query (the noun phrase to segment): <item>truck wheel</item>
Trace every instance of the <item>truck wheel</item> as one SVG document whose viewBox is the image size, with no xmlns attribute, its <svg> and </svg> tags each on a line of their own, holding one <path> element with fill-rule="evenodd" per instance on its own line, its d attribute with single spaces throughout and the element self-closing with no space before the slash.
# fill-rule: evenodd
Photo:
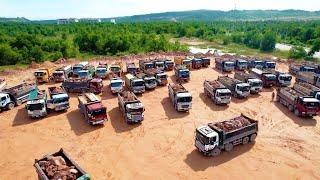
<svg viewBox="0 0 320 180">
<path fill-rule="evenodd" d="M 7 103 L 7 109 L 10 110 L 14 108 L 14 104 L 13 103 L 9 103 L 8 105 Z"/>
<path fill-rule="evenodd" d="M 242 141 L 243 146 L 244 145 L 248 143 L 249 141 L 249 137 L 244 137 Z"/>
<path fill-rule="evenodd" d="M 250 142 L 254 142 L 256 138 L 257 135 L 256 134 L 252 134 L 250 137 Z"/>
<path fill-rule="evenodd" d="M 217 146 L 216 148 L 214 148 L 210 154 L 212 156 L 216 156 L 220 155 L 221 151 Z"/>
<path fill-rule="evenodd" d="M 227 151 L 231 151 L 233 148 L 233 144 L 229 143 L 228 142 L 225 146 L 225 150 Z"/>
<path fill-rule="evenodd" d="M 290 106 L 288 107 L 291 112 L 294 110 L 293 106 L 292 105 L 288 105 Z"/>
<path fill-rule="evenodd" d="M 22 101 L 21 100 L 17 100 L 16 102 L 17 106 L 18 106 L 22 104 Z"/>
<path fill-rule="evenodd" d="M 295 108 L 294 113 L 298 118 L 300 115 L 300 114 L 297 108 L 296 110 Z"/>
</svg>

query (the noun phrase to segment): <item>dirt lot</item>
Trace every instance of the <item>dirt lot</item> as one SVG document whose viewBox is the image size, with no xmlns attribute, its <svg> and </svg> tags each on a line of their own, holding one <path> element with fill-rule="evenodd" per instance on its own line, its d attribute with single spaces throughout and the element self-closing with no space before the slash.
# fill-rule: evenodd
<svg viewBox="0 0 320 180">
<path fill-rule="evenodd" d="M 185 84 L 186 88 L 191 91 L 193 98 L 193 109 L 188 113 L 177 113 L 170 102 L 168 96 L 167 87 L 159 87 L 155 90 L 147 92 L 140 97 L 146 108 L 144 121 L 138 125 L 127 125 L 118 110 L 116 97 L 110 94 L 107 85 L 101 97 L 108 110 L 109 121 L 103 126 L 97 127 L 92 127 L 85 122 L 77 107 L 77 100 L 75 95 L 71 95 L 71 108 L 65 113 L 54 113 L 41 120 L 29 120 L 23 105 L 12 110 L 0 113 L 0 179 L 36 179 L 37 175 L 33 166 L 34 158 L 39 158 L 48 153 L 57 151 L 62 147 L 95 179 L 239 179 L 320 179 L 320 118 L 308 119 L 298 119 L 284 107 L 277 103 L 270 102 L 272 89 L 265 89 L 260 96 L 252 96 L 246 100 L 233 99 L 229 107 L 216 106 L 203 95 L 202 82 L 206 79 L 216 79 L 219 74 L 214 68 L 200 69 L 192 72 L 190 82 Z M 259 120 L 259 133 L 255 145 L 238 146 L 231 152 L 224 152 L 218 157 L 204 157 L 194 148 L 194 130 L 199 125 L 213 121 L 219 121 L 239 115 L 241 113 L 245 113 Z M 32 77 L 32 70 L 5 75 L 10 84 Z M 169 72 L 169 82 L 174 81 L 173 72 Z M 281 70 L 287 70 L 287 65 L 277 65 Z M 44 85 L 39 88 L 44 88 L 49 85 Z M 106 86 L 109 81 L 105 81 Z"/>
</svg>

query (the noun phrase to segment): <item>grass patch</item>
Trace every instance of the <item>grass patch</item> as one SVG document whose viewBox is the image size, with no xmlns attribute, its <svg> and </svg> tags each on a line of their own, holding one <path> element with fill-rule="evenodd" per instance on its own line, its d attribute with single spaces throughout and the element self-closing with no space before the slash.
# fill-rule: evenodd
<svg viewBox="0 0 320 180">
<path fill-rule="evenodd" d="M 14 70 L 21 69 L 25 69 L 29 66 L 25 64 L 18 64 L 16 65 L 10 65 L 0 66 L 0 72 L 2 72 L 6 70 Z"/>
</svg>

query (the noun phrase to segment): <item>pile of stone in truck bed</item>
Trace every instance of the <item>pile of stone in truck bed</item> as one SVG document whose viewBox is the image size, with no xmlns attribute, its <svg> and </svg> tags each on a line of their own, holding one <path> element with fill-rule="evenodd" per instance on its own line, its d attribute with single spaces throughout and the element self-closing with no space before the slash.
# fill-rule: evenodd
<svg viewBox="0 0 320 180">
<path fill-rule="evenodd" d="M 78 170 L 73 166 L 67 166 L 67 165 L 63 157 L 59 156 L 53 157 L 55 156 L 49 156 L 48 155 L 47 160 L 39 161 L 40 168 L 42 169 L 50 180 L 75 180 L 79 177 L 77 177 Z"/>
<path fill-rule="evenodd" d="M 227 132 L 247 126 L 251 124 L 249 120 L 244 117 L 240 116 L 241 117 L 237 117 L 233 119 L 224 121 L 222 122 L 215 123 L 214 125 L 220 129 L 221 129 Z"/>
</svg>

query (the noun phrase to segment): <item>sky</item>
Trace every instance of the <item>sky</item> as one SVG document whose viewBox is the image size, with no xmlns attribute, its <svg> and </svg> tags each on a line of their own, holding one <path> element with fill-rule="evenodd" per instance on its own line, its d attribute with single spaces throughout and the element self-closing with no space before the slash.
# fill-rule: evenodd
<svg viewBox="0 0 320 180">
<path fill-rule="evenodd" d="M 222 10 L 230 10 L 234 9 L 236 3 L 237 10 L 268 9 L 277 9 L 281 10 L 286 9 L 297 9 L 313 11 L 320 10 L 320 0 L 0 0 L 0 17 L 25 17 L 29 19 L 36 20 L 67 18 L 100 18 L 124 16 L 133 15 L 153 13 L 173 11 L 195 10 L 199 9 Z"/>
</svg>

